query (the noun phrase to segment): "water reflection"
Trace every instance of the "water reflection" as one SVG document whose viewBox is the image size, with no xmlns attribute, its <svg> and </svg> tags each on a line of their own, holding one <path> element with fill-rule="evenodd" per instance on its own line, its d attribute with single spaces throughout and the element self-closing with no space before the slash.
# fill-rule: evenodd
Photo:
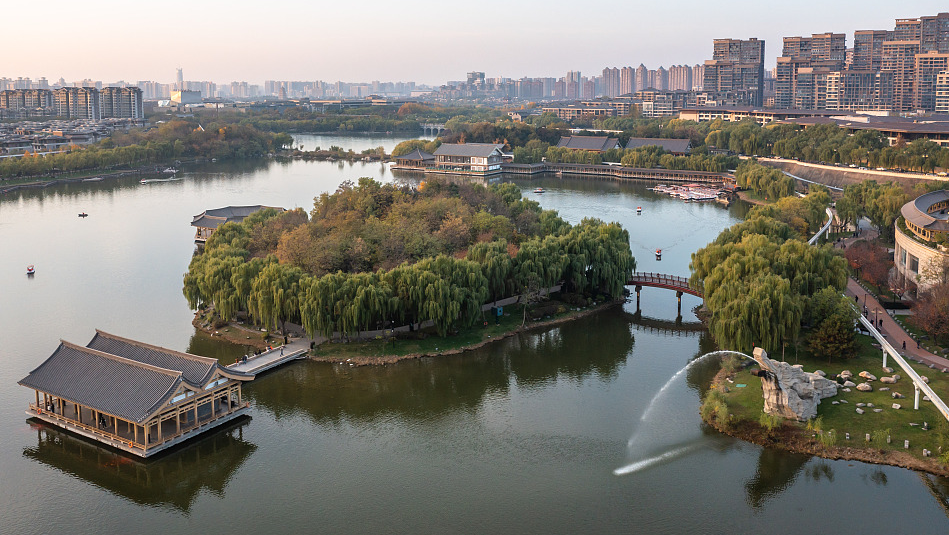
<svg viewBox="0 0 949 535">
<path fill-rule="evenodd" d="M 243 439 L 243 428 L 250 418 L 243 418 L 194 442 L 190 442 L 155 459 L 142 460 L 122 454 L 57 429 L 42 422 L 30 421 L 37 434 L 37 446 L 23 449 L 24 456 L 61 471 L 138 504 L 154 506 L 169 506 L 188 514 L 203 488 L 223 500 L 228 481 L 258 447 Z"/>
<path fill-rule="evenodd" d="M 306 362 L 296 363 L 260 378 L 244 389 L 245 394 L 257 407 L 274 414 L 277 418 L 302 413 L 317 421 L 368 420 L 395 413 L 407 418 L 421 419 L 454 411 L 475 409 L 490 394 L 508 392 L 512 379 L 522 386 L 536 386 L 561 378 L 579 380 L 594 376 L 604 380 L 612 378 L 633 348 L 634 340 L 631 330 L 631 315 L 618 307 L 542 332 L 517 335 L 460 356 L 414 359 L 387 366 L 351 367 L 347 365 Z"/>
<path fill-rule="evenodd" d="M 949 478 L 936 476 L 919 472 L 919 476 L 930 493 L 936 500 L 947 516 L 949 516 Z"/>
<path fill-rule="evenodd" d="M 694 321 L 683 321 L 680 315 L 675 320 L 661 319 L 644 316 L 641 310 L 637 310 L 633 315 L 633 323 L 647 331 L 673 336 L 692 336 L 706 332 L 706 327 L 702 322 Z"/>
<path fill-rule="evenodd" d="M 227 343 L 222 343 L 221 339 L 217 339 L 202 331 L 196 329 L 190 340 L 186 352 L 194 355 L 198 355 L 217 359 L 222 365 L 226 365 L 235 362 L 241 357 L 246 354 L 253 354 L 255 349 L 253 346 Z"/>
<path fill-rule="evenodd" d="M 746 499 L 748 504 L 755 509 L 759 509 L 769 500 L 775 497 L 790 487 L 803 467 L 812 457 L 808 455 L 795 454 L 772 448 L 762 448 L 758 460 L 755 475 L 745 483 Z"/>
</svg>

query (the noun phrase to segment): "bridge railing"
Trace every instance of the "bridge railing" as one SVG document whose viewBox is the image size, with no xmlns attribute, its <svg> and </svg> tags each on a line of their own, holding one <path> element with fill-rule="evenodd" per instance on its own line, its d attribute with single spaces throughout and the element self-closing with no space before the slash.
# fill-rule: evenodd
<svg viewBox="0 0 949 535">
<path fill-rule="evenodd" d="M 703 288 L 693 286 L 690 282 L 689 278 L 661 273 L 634 272 L 629 283 L 639 283 L 660 284 L 672 287 L 679 288 L 701 292 Z"/>
</svg>

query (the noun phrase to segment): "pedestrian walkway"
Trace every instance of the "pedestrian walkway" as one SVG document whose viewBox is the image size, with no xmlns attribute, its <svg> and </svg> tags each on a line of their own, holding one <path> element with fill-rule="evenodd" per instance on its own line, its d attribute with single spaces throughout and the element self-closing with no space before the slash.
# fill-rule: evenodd
<svg viewBox="0 0 949 535">
<path fill-rule="evenodd" d="M 920 361 L 928 365 L 933 365 L 939 369 L 949 369 L 949 359 L 941 357 L 919 347 L 918 342 L 908 333 L 888 314 L 886 310 L 874 296 L 868 293 L 852 278 L 848 278 L 846 295 L 855 299 L 855 303 L 860 310 L 866 310 L 866 317 L 875 323 L 877 328 L 886 338 L 892 346 L 905 356 Z"/>
<path fill-rule="evenodd" d="M 238 372 L 250 374 L 258 374 L 290 361 L 304 357 L 309 347 L 309 342 L 305 339 L 296 339 L 291 343 L 271 349 L 262 353 L 245 358 L 227 366 L 228 369 Z"/>
</svg>

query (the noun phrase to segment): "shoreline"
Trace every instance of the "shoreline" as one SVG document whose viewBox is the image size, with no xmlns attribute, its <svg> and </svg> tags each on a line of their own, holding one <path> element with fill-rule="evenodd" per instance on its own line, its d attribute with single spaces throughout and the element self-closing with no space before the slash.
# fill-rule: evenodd
<svg viewBox="0 0 949 535">
<path fill-rule="evenodd" d="M 528 323 L 489 339 L 457 348 L 431 353 L 414 353 L 403 355 L 366 356 L 352 357 L 344 359 L 330 355 L 316 355 L 308 354 L 306 358 L 313 361 L 340 364 L 348 364 L 356 366 L 377 365 L 387 365 L 405 360 L 456 355 L 479 349 L 488 345 L 524 332 L 556 326 L 601 312 L 611 307 L 622 305 L 625 301 L 621 300 L 608 303 L 604 303 L 582 311 L 549 320 Z M 319 348 L 322 344 L 318 344 L 315 348 Z"/>
<path fill-rule="evenodd" d="M 904 451 L 888 451 L 877 448 L 864 448 L 844 446 L 824 446 L 808 435 L 813 432 L 797 427 L 794 423 L 782 422 L 781 426 L 770 432 L 755 422 L 744 420 L 727 427 L 721 425 L 714 417 L 707 419 L 703 418 L 704 422 L 720 433 L 750 443 L 769 448 L 774 448 L 793 453 L 805 454 L 831 460 L 858 461 L 870 464 L 893 466 L 931 474 L 936 476 L 949 477 L 949 467 L 944 466 L 935 456 L 924 460 Z M 709 390 L 720 387 L 728 373 L 722 368 L 714 377 Z M 852 442 L 859 442 L 855 437 Z"/>
</svg>

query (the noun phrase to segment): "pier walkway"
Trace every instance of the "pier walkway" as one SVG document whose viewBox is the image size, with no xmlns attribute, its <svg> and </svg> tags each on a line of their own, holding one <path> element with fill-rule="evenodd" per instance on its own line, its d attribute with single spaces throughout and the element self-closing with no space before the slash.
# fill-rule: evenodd
<svg viewBox="0 0 949 535">
<path fill-rule="evenodd" d="M 305 339 L 297 339 L 286 345 L 274 348 L 259 354 L 247 357 L 246 361 L 241 360 L 227 366 L 227 369 L 248 374 L 258 374 L 299 358 L 304 358 L 309 347 L 309 342 Z"/>
</svg>

